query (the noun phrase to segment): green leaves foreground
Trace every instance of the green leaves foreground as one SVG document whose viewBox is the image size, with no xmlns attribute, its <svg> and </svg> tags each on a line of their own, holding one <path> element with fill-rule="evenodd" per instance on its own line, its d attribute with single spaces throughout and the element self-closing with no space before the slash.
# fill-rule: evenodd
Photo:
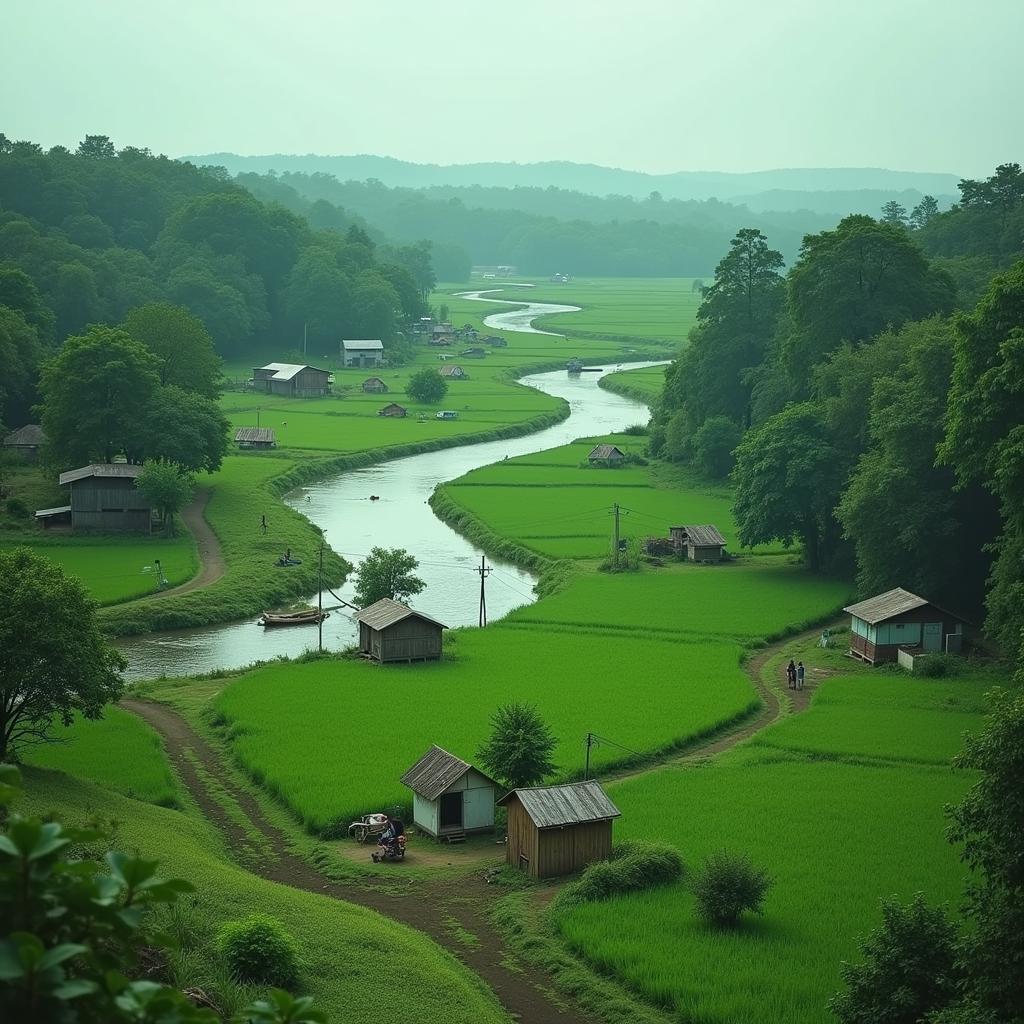
<svg viewBox="0 0 1024 1024">
<path fill-rule="evenodd" d="M 137 1024 L 219 1024 L 214 1012 L 194 1006 L 180 990 L 149 980 L 132 980 L 131 973 L 138 973 L 141 952 L 166 948 L 169 940 L 146 930 L 147 911 L 155 905 L 173 903 L 180 894 L 194 891 L 190 883 L 179 879 L 162 880 L 157 873 L 158 862 L 117 852 L 107 852 L 102 862 L 76 855 L 103 838 L 97 830 L 67 828 L 59 823 L 12 815 L 0 837 L 0 918 L 5 922 L 0 944 L 0 1018 L 41 1024 L 75 1022 L 133 1022 Z M 269 999 L 255 1002 L 235 1017 L 235 1024 L 316 1024 L 327 1019 L 312 1008 L 312 1000 L 272 989 Z M 0 765 L 0 806 L 8 806 L 20 788 L 20 775 L 12 766 Z"/>
</svg>

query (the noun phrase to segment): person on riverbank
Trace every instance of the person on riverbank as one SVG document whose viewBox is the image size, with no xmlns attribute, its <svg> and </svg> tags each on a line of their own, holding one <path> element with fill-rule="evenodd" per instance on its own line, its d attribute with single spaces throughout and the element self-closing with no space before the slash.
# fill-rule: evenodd
<svg viewBox="0 0 1024 1024">
<path fill-rule="evenodd" d="M 797 665 L 796 670 L 796 689 L 800 690 L 804 689 L 805 669 L 804 665 L 801 660 Z"/>
<path fill-rule="evenodd" d="M 797 676 L 797 668 L 795 662 L 791 659 L 786 669 L 788 688 L 792 689 L 796 688 Z"/>
<path fill-rule="evenodd" d="M 260 526 L 262 535 L 267 535 L 268 526 L 265 514 L 261 515 L 261 521 Z"/>
</svg>

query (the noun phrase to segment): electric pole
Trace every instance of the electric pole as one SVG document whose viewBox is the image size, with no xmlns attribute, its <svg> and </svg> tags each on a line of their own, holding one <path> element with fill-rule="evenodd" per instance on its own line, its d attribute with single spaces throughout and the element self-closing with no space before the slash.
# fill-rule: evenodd
<svg viewBox="0 0 1024 1024">
<path fill-rule="evenodd" d="M 586 751 L 585 772 L 584 779 L 587 780 L 589 779 L 591 749 L 594 744 L 594 736 L 592 732 L 588 732 L 586 740 Z"/>
<path fill-rule="evenodd" d="M 619 551 L 620 529 L 620 511 L 618 503 L 614 503 L 613 507 L 614 525 L 614 540 L 613 544 L 614 558 L 614 565 L 617 570 L 619 564 Z"/>
<path fill-rule="evenodd" d="M 476 570 L 480 576 L 479 628 L 486 627 L 487 621 L 486 601 L 485 592 L 485 579 L 492 572 L 492 568 L 485 565 L 485 556 L 482 554 L 480 567 Z"/>
<path fill-rule="evenodd" d="M 303 348 L 303 354 L 305 357 L 307 350 L 307 333 L 308 323 L 304 322 Z"/>
<path fill-rule="evenodd" d="M 319 549 L 318 590 L 318 649 L 321 654 L 323 650 L 323 639 L 322 635 L 323 627 L 323 611 L 322 604 L 323 582 L 323 564 L 324 546 L 322 540 Z"/>
</svg>

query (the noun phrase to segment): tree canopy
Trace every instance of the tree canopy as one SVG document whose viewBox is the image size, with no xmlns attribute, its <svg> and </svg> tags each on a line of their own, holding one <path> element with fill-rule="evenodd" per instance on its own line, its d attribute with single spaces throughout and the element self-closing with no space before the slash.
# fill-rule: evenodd
<svg viewBox="0 0 1024 1024">
<path fill-rule="evenodd" d="M 477 756 L 481 764 L 509 789 L 531 786 L 541 782 L 554 771 L 556 766 L 552 756 L 558 741 L 535 706 L 514 702 L 498 708 L 491 720 L 491 734 L 479 750 Z"/>
<path fill-rule="evenodd" d="M 374 547 L 358 567 L 356 574 L 355 602 L 361 607 L 366 607 L 385 597 L 402 602 L 423 590 L 427 584 L 413 573 L 419 564 L 416 558 L 403 549 L 389 549 Z"/>
<path fill-rule="evenodd" d="M 425 404 L 438 404 L 448 392 L 448 382 L 435 370 L 429 367 L 425 367 L 411 375 L 406 387 L 406 394 L 415 401 Z"/>
</svg>

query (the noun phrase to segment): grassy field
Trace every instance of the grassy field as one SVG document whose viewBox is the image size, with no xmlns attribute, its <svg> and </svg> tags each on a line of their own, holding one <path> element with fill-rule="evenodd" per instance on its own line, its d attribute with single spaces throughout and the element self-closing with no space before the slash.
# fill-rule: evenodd
<svg viewBox="0 0 1024 1024">
<path fill-rule="evenodd" d="M 508 1019 L 492 997 L 458 962 L 423 935 L 366 909 L 260 879 L 221 858 L 218 842 L 207 825 L 173 810 L 140 804 L 87 781 L 36 769 L 26 770 L 27 796 L 17 806 L 24 813 L 53 814 L 69 824 L 80 824 L 95 817 L 116 822 L 113 845 L 159 860 L 163 877 L 184 877 L 198 889 L 197 895 L 184 898 L 175 919 L 184 938 L 183 946 L 171 960 L 176 982 L 223 994 L 224 969 L 218 967 L 211 952 L 215 933 L 221 922 L 260 912 L 277 917 L 298 942 L 301 964 L 300 986 L 333 1021 L 369 1024 L 380 1020 L 382 992 L 400 1009 L 403 1022 L 430 1024 L 442 1019 L 451 1024 L 500 1024 Z"/>
<path fill-rule="evenodd" d="M 710 1022 L 816 1022 L 827 1018 L 825 1002 L 839 984 L 839 961 L 856 957 L 856 938 L 879 924 L 879 899 L 925 891 L 932 901 L 957 901 L 964 873 L 955 850 L 944 841 L 944 805 L 960 797 L 972 778 L 950 770 L 948 761 L 961 744 L 963 732 L 979 728 L 984 691 L 999 679 L 997 673 L 978 670 L 950 681 L 912 679 L 894 672 L 854 673 L 824 680 L 807 714 L 785 720 L 701 770 L 662 770 L 613 786 L 610 793 L 623 812 L 618 838 L 657 838 L 677 846 L 691 867 L 717 848 L 746 852 L 774 878 L 763 918 L 750 918 L 736 932 L 713 932 L 698 920 L 686 881 L 670 888 L 576 908 L 557 919 L 561 934 L 574 950 L 683 1019 Z M 799 652 L 813 666 L 814 648 Z"/>
<path fill-rule="evenodd" d="M 166 807 L 178 807 L 180 794 L 178 781 L 169 768 L 158 735 L 136 716 L 115 706 L 108 706 L 101 720 L 91 721 L 79 718 L 68 728 L 58 725 L 51 736 L 55 743 L 27 748 L 25 756 L 26 763 L 47 768 L 57 768 L 66 773 L 107 786 L 129 797 Z"/>
<path fill-rule="evenodd" d="M 666 367 L 656 366 L 622 370 L 607 375 L 600 380 L 600 386 L 617 393 L 644 401 L 650 404 L 660 399 L 664 387 Z"/>
</svg>

